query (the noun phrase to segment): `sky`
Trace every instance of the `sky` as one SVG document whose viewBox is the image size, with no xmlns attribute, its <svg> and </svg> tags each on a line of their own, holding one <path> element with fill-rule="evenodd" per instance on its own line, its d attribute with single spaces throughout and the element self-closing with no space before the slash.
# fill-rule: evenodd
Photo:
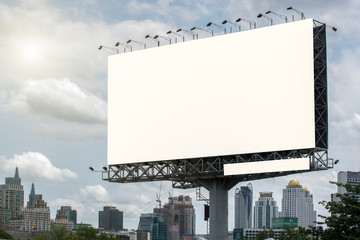
<svg viewBox="0 0 360 240">
<path fill-rule="evenodd" d="M 145 40 L 143 36 L 161 34 L 180 28 L 189 29 L 194 26 L 205 27 L 208 22 L 221 23 L 224 19 L 233 21 L 240 17 L 256 21 L 258 28 L 270 25 L 266 19 L 256 19 L 257 14 L 270 10 L 299 20 L 299 14 L 285 9 L 290 6 L 303 12 L 306 18 L 313 18 L 337 28 L 337 33 L 327 29 L 329 128 L 329 157 L 340 160 L 333 170 L 300 174 L 251 182 L 254 188 L 254 201 L 259 197 L 258 192 L 272 191 L 280 210 L 282 190 L 291 179 L 297 179 L 310 190 L 314 198 L 315 208 L 319 214 L 326 214 L 326 210 L 317 202 L 330 199 L 330 194 L 337 191 L 328 181 L 336 181 L 336 171 L 360 171 L 360 82 L 358 78 L 360 74 L 360 2 L 356 0 L 337 1 L 333 0 L 274 1 L 226 0 L 186 0 L 182 1 L 168 0 L 149 1 L 129 0 L 81 0 L 75 1 L 51 0 L 0 0 L 0 160 L 0 184 L 4 183 L 5 177 L 13 176 L 17 165 L 24 185 L 26 202 L 33 182 L 37 193 L 42 194 L 51 209 L 51 218 L 55 218 L 56 212 L 63 205 L 70 205 L 78 211 L 78 221 L 85 222 L 98 226 L 98 211 L 107 205 L 115 206 L 124 212 L 124 228 L 137 229 L 140 214 L 151 212 L 156 205 L 156 194 L 161 190 L 162 201 L 166 203 L 170 191 L 175 195 L 191 195 L 196 209 L 198 234 L 206 232 L 206 224 L 203 220 L 203 202 L 196 201 L 195 189 L 185 190 L 171 189 L 171 182 L 163 182 L 119 184 L 102 181 L 100 173 L 88 171 L 89 166 L 100 169 L 107 164 L 107 57 L 115 53 L 106 49 L 99 51 L 99 45 L 112 46 L 118 41 L 123 42 L 129 39 Z M 236 185 L 229 193 L 229 229 L 234 228 L 234 189 L 249 183 L 244 182 Z M 272 15 L 275 24 L 281 23 L 282 19 Z"/>
</svg>

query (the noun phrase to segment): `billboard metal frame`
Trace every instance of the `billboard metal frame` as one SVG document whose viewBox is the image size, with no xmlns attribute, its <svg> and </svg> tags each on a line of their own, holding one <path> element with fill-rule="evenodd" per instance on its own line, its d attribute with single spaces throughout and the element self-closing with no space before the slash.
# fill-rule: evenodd
<svg viewBox="0 0 360 240">
<path fill-rule="evenodd" d="M 102 172 L 102 179 L 105 181 L 123 183 L 157 181 L 172 181 L 174 188 L 192 188 L 206 185 L 206 180 L 217 179 L 222 179 L 227 183 L 229 189 L 239 182 L 281 176 L 303 172 L 326 170 L 333 167 L 334 163 L 332 159 L 328 158 L 328 120 L 327 87 L 326 37 L 326 24 L 314 20 L 313 36 L 314 56 L 314 85 L 315 107 L 315 148 L 307 149 L 298 149 L 283 151 L 256 153 L 225 156 L 172 160 L 166 161 L 135 163 L 109 165 L 109 169 Z M 250 174 L 231 176 L 224 176 L 224 164 L 274 160 L 290 159 L 293 158 L 309 158 L 310 170 L 265 173 L 257 174 Z"/>
</svg>

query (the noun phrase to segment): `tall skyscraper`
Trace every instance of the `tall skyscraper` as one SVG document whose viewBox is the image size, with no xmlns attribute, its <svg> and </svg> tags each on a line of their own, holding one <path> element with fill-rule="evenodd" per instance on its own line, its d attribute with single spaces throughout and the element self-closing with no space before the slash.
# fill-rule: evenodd
<svg viewBox="0 0 360 240">
<path fill-rule="evenodd" d="M 21 184 L 21 179 L 19 176 L 19 171 L 17 167 L 16 168 L 14 177 L 9 177 L 5 178 L 5 184 L 0 185 L 0 229 L 9 229 L 9 220 L 12 219 L 14 220 L 19 218 L 21 208 L 24 206 L 24 192 L 23 187 Z"/>
<path fill-rule="evenodd" d="M 74 226 L 77 222 L 77 212 L 76 210 L 72 210 L 72 207 L 70 206 L 61 206 L 61 209 L 57 211 L 56 219 L 64 219 L 65 216 L 69 221 L 74 223 Z"/>
<path fill-rule="evenodd" d="M 167 240 L 167 227 L 163 219 L 159 214 L 153 213 L 150 213 L 146 214 L 141 214 L 139 223 L 138 228 L 138 235 L 137 240 L 146 240 L 150 239 L 155 240 Z"/>
<path fill-rule="evenodd" d="M 278 217 L 279 215 L 278 208 L 276 202 L 272 196 L 272 192 L 260 192 L 260 196 L 258 200 L 258 201 L 255 202 L 254 211 L 254 228 L 256 229 L 267 228 L 271 228 L 272 224 L 272 218 Z"/>
<path fill-rule="evenodd" d="M 306 187 L 301 185 L 298 180 L 291 180 L 283 191 L 282 208 L 282 212 L 280 213 L 280 217 L 298 218 L 298 225 L 302 227 L 315 226 L 316 216 L 316 211 L 314 211 L 313 196 Z"/>
<path fill-rule="evenodd" d="M 250 183 L 246 186 L 240 186 L 242 187 L 236 189 L 235 192 L 235 228 L 252 228 L 252 211 L 253 193 L 253 189 L 251 183 Z"/>
<path fill-rule="evenodd" d="M 337 178 L 338 178 L 337 182 L 344 184 L 351 184 L 349 185 L 355 186 L 360 184 L 360 171 L 358 172 L 346 171 L 340 171 L 339 173 L 338 171 Z M 354 195 L 360 202 L 360 194 L 355 194 L 351 192 L 346 192 L 348 191 L 344 188 L 346 187 L 339 187 L 338 185 L 337 189 L 337 193 L 342 194 L 347 193 L 350 195 Z M 338 201 L 338 198 L 336 197 L 336 193 L 331 195 L 332 201 Z"/>
<path fill-rule="evenodd" d="M 20 230 L 24 231 L 50 231 L 50 209 L 47 204 L 43 199 L 42 194 L 35 194 L 35 187 L 33 182 L 29 197 L 29 202 L 27 203 L 27 207 L 21 209 L 21 214 L 22 222 Z"/>
<path fill-rule="evenodd" d="M 99 228 L 104 228 L 110 230 L 118 231 L 123 229 L 123 212 L 118 210 L 116 207 L 110 206 L 104 206 L 103 209 L 103 211 L 99 211 Z"/>
<path fill-rule="evenodd" d="M 185 236 L 194 236 L 195 234 L 196 218 L 194 206 L 192 205 L 192 201 L 190 197 L 181 195 L 176 197 L 169 198 L 169 202 L 165 204 L 162 208 L 155 208 L 153 212 L 163 217 L 164 221 L 167 225 L 168 239 L 178 240 Z"/>
</svg>

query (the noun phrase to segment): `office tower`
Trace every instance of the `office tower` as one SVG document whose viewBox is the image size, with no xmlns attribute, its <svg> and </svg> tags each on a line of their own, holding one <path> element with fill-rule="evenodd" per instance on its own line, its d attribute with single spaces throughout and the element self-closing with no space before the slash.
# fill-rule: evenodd
<svg viewBox="0 0 360 240">
<path fill-rule="evenodd" d="M 360 184 L 360 171 L 358 172 L 346 171 L 339 171 L 337 177 L 338 178 L 337 182 L 344 184 L 349 184 L 353 186 L 355 186 Z M 360 194 L 355 194 L 351 192 L 347 192 L 347 190 L 343 187 L 338 186 L 337 189 L 337 193 L 342 194 L 347 193 L 350 195 L 354 195 L 360 202 Z M 332 201 L 338 201 L 338 199 L 336 196 L 336 194 L 332 194 L 331 197 L 332 197 Z"/>
<path fill-rule="evenodd" d="M 236 189 L 235 192 L 235 228 L 252 228 L 252 209 L 253 193 L 253 189 L 251 184 L 250 183 L 246 186 L 240 186 L 242 187 Z"/>
<path fill-rule="evenodd" d="M 29 197 L 29 202 L 27 203 L 27 207 L 21 209 L 21 219 L 22 221 L 20 230 L 25 231 L 50 231 L 50 210 L 43 198 L 42 194 L 35 194 L 35 187 L 33 182 Z"/>
<path fill-rule="evenodd" d="M 117 207 L 109 206 L 104 206 L 103 209 L 103 211 L 99 211 L 99 228 L 102 228 L 115 231 L 118 231 L 123 229 L 123 212 L 115 208 Z"/>
<path fill-rule="evenodd" d="M 141 214 L 137 232 L 138 234 L 137 240 L 146 240 L 150 239 L 155 240 L 167 240 L 167 226 L 161 216 L 155 213 L 150 213 L 146 214 Z"/>
<path fill-rule="evenodd" d="M 276 202 L 272 196 L 272 192 L 260 192 L 260 196 L 256 202 L 255 200 L 254 213 L 254 228 L 256 229 L 267 228 L 271 228 L 272 224 L 272 218 L 277 217 L 278 217 L 279 213 L 278 212 L 278 208 Z"/>
<path fill-rule="evenodd" d="M 302 227 L 315 226 L 316 216 L 316 211 L 314 211 L 313 196 L 306 187 L 301 185 L 298 180 L 291 180 L 283 191 L 282 208 L 282 212 L 280 213 L 280 217 L 298 218 L 298 225 Z"/>
<path fill-rule="evenodd" d="M 177 197 L 173 197 L 169 198 L 169 202 L 165 204 L 162 208 L 155 208 L 153 212 L 163 217 L 165 223 L 166 223 L 168 231 L 168 239 L 178 240 L 186 236 L 194 236 L 195 232 L 196 218 L 194 206 L 192 205 L 192 201 L 190 197 L 181 195 Z"/>
<path fill-rule="evenodd" d="M 70 206 L 61 206 L 61 209 L 59 210 L 57 210 L 56 219 L 64 219 L 65 217 L 71 222 L 75 225 L 77 222 L 77 212 L 76 210 L 72 210 L 72 207 Z"/>
<path fill-rule="evenodd" d="M 9 220 L 12 219 L 14 220 L 19 219 L 20 211 L 24 204 L 24 192 L 23 187 L 21 184 L 21 179 L 19 176 L 19 171 L 17 167 L 16 168 L 14 177 L 9 177 L 5 178 L 5 184 L 0 185 L 0 229 L 9 229 Z"/>
</svg>

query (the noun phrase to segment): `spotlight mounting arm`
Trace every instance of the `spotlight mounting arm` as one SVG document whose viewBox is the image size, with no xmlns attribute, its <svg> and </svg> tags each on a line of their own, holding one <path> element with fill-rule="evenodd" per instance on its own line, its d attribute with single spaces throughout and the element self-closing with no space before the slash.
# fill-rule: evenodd
<svg viewBox="0 0 360 240">
<path fill-rule="evenodd" d="M 130 45 L 119 42 L 118 41 L 115 45 L 116 47 L 121 46 L 123 46 L 124 47 L 124 52 L 126 52 L 125 48 L 126 49 L 127 48 L 131 49 L 129 50 L 132 51 L 132 46 Z"/>
<path fill-rule="evenodd" d="M 153 40 L 157 45 L 158 46 L 160 46 L 160 41 L 157 39 L 149 35 L 146 35 L 145 38 L 149 38 Z"/>
<path fill-rule="evenodd" d="M 263 14 L 259 14 L 258 13 L 257 18 L 259 18 L 263 17 L 270 21 L 270 25 L 273 25 L 273 19 Z"/>
<path fill-rule="evenodd" d="M 221 23 L 224 24 L 228 23 L 233 25 L 237 27 L 238 27 L 239 31 L 241 31 L 241 25 L 234 22 L 228 21 L 229 20 L 225 20 Z"/>
<path fill-rule="evenodd" d="M 98 47 L 98 50 L 107 49 L 113 51 L 117 52 L 115 53 L 118 54 L 119 54 L 119 49 L 112 47 L 101 45 Z"/>
<path fill-rule="evenodd" d="M 204 31 L 208 33 L 211 33 L 212 37 L 213 35 L 213 30 L 203 28 L 197 27 L 193 27 L 192 29 L 191 27 L 191 31 L 198 30 Z"/>
<path fill-rule="evenodd" d="M 173 34 L 177 36 L 182 38 L 183 42 L 185 41 L 185 36 L 177 32 L 169 31 L 168 30 L 167 34 Z"/>
<path fill-rule="evenodd" d="M 274 12 L 269 10 L 270 11 L 268 11 L 264 14 L 268 14 L 271 13 L 279 17 L 284 19 L 287 24 L 288 21 L 287 16 Z"/>
<path fill-rule="evenodd" d="M 182 28 L 179 29 L 176 31 L 177 33 L 181 31 L 185 32 L 192 35 L 193 36 L 193 40 L 195 40 L 195 35 L 197 40 L 198 38 L 198 33 L 184 29 L 180 29 Z"/>
<path fill-rule="evenodd" d="M 253 25 L 254 27 L 252 28 L 256 29 L 256 22 L 249 20 L 241 18 L 239 18 L 235 21 L 237 22 L 244 21 L 250 24 L 250 28 L 251 30 Z"/>
<path fill-rule="evenodd" d="M 220 25 L 216 24 L 212 22 L 209 22 L 207 25 L 207 27 L 209 27 L 213 25 L 223 30 L 224 30 L 224 34 L 226 34 L 226 27 L 224 27 Z"/>
<path fill-rule="evenodd" d="M 293 8 L 294 7 L 288 7 L 287 10 L 292 10 L 298 13 L 299 14 L 300 14 L 302 20 L 306 19 L 305 18 L 304 13 L 298 10 Z"/>
<path fill-rule="evenodd" d="M 146 48 L 146 44 L 142 42 L 137 41 L 130 39 L 127 41 L 127 44 L 131 43 L 132 42 L 133 42 L 144 47 L 145 50 Z"/>
<path fill-rule="evenodd" d="M 161 38 L 165 40 L 169 41 L 170 45 L 171 43 L 171 38 L 159 35 L 155 35 L 154 38 L 156 39 L 160 37 Z"/>
</svg>

